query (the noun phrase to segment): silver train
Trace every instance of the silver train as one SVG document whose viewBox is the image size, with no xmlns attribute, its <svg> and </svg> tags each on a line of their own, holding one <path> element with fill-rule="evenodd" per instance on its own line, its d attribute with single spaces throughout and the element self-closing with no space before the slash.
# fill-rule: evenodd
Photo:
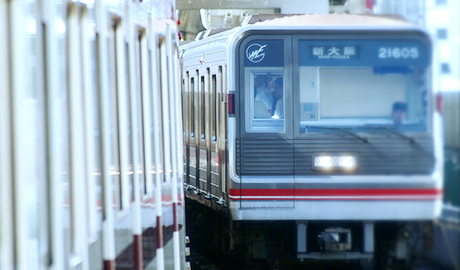
<svg viewBox="0 0 460 270">
<path fill-rule="evenodd" d="M 183 197 L 181 135 L 180 98 L 180 77 L 178 51 L 178 32 L 174 1 L 84 1 L 17 0 L 0 2 L 0 197 L 0 269 L 186 269 Z"/>
<path fill-rule="evenodd" d="M 272 268 L 307 260 L 350 260 L 366 268 L 409 265 L 416 236 L 421 236 L 420 225 L 439 216 L 442 202 L 442 154 L 440 106 L 432 75 L 430 38 L 425 32 L 405 22 L 389 18 L 354 15 L 312 15 L 280 16 L 257 15 L 250 17 L 238 28 L 207 30 L 196 41 L 181 45 L 185 194 L 190 207 L 187 223 L 196 225 L 196 237 L 206 249 L 223 251 L 222 259 L 232 263 L 239 259 L 251 267 Z"/>
</svg>

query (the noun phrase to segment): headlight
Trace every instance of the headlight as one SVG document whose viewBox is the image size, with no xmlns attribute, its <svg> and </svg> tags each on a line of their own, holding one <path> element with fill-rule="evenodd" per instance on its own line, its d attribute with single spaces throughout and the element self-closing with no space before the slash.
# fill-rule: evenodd
<svg viewBox="0 0 460 270">
<path fill-rule="evenodd" d="M 340 167 L 345 169 L 347 170 L 351 170 L 355 168 L 356 168 L 356 157 L 354 156 L 340 156 L 338 160 L 340 162 L 338 162 Z"/>
<path fill-rule="evenodd" d="M 349 171 L 357 169 L 358 163 L 357 155 L 343 154 L 335 154 L 331 155 L 325 154 L 314 154 L 312 161 L 312 170 L 344 170 Z"/>
<path fill-rule="evenodd" d="M 331 168 L 332 168 L 332 157 L 330 156 L 316 156 L 314 160 L 315 166 L 318 167 L 326 169 Z"/>
</svg>

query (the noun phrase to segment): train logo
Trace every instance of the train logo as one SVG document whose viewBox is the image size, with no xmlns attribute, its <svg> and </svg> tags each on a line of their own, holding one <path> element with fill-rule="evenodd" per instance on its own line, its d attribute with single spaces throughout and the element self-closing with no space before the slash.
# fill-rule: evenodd
<svg viewBox="0 0 460 270">
<path fill-rule="evenodd" d="M 250 61 L 254 63 L 258 63 L 262 61 L 264 59 L 265 55 L 265 53 L 263 53 L 264 49 L 267 45 L 268 44 L 262 45 L 255 43 L 251 45 L 246 49 L 246 56 L 248 59 Z"/>
</svg>

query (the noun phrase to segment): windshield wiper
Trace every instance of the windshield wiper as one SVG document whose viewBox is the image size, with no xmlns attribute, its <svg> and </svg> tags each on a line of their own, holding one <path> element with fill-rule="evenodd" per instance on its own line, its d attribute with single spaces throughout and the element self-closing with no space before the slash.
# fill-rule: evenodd
<svg viewBox="0 0 460 270">
<path fill-rule="evenodd" d="M 368 143 L 368 138 L 364 137 L 362 137 L 350 131 L 345 128 L 337 127 L 333 127 L 315 126 L 305 126 L 306 128 L 327 129 L 334 130 L 338 130 L 349 134 L 361 140 L 366 143 Z"/>
<path fill-rule="evenodd" d="M 385 127 L 380 127 L 364 126 L 360 126 L 356 128 L 372 129 L 379 130 L 377 129 L 384 130 L 393 134 L 397 135 L 402 138 L 407 140 L 412 144 L 416 143 L 415 142 L 415 140 L 411 137 L 407 136 L 402 133 L 397 131 L 393 128 Z"/>
</svg>

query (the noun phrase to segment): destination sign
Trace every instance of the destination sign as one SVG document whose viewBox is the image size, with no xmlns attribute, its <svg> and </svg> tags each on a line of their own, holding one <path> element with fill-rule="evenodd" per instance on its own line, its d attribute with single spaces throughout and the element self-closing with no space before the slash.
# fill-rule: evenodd
<svg viewBox="0 0 460 270">
<path fill-rule="evenodd" d="M 314 59 L 326 59 L 345 60 L 354 59 L 358 58 L 358 47 L 356 46 L 311 46 L 310 48 L 311 52 L 310 57 Z"/>
<path fill-rule="evenodd" d="M 378 66 L 402 67 L 417 66 L 426 66 L 430 61 L 430 54 L 425 44 L 418 40 L 413 40 L 407 39 L 405 40 L 299 40 L 299 64 L 302 66 Z"/>
</svg>

